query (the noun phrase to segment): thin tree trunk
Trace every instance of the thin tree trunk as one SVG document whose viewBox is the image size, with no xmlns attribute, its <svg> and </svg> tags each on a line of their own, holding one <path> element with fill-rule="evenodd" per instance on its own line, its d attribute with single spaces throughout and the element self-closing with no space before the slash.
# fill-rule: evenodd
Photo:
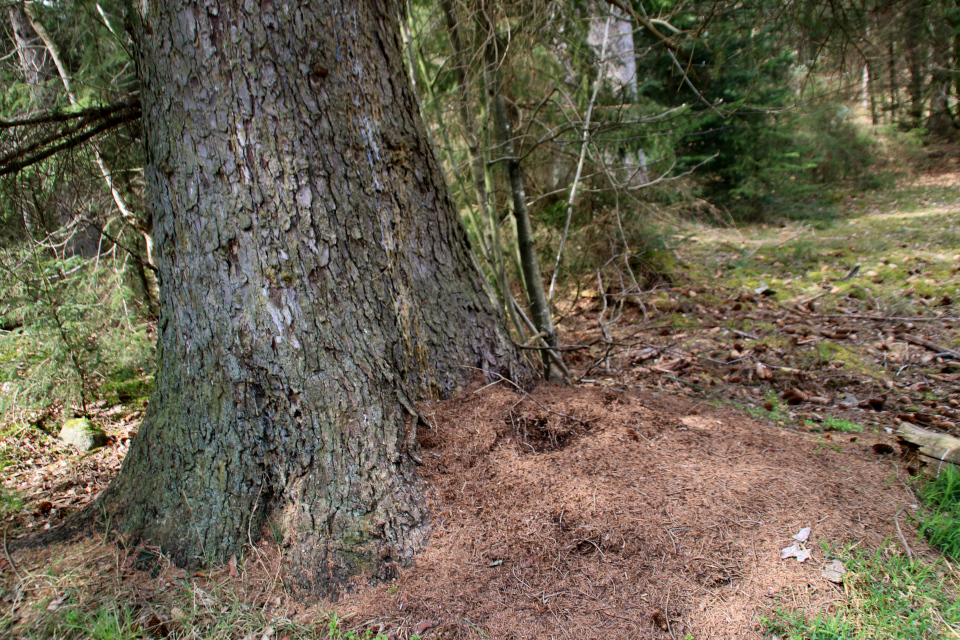
<svg viewBox="0 0 960 640">
<path fill-rule="evenodd" d="M 151 540 L 180 563 L 227 557 L 258 536 L 267 520 L 281 527 L 294 587 L 330 593 L 350 586 L 352 577 L 389 577 L 423 545 L 429 530 L 417 474 L 417 400 L 450 394 L 478 371 L 526 382 L 530 377 L 472 263 L 470 248 L 429 141 L 405 73 L 394 8 L 376 0 L 318 0 L 290 3 L 173 0 L 146 5 L 148 13 L 129 16 L 137 27 L 136 56 L 141 75 L 149 205 L 154 212 L 161 282 L 160 358 L 154 398 L 120 473 L 99 504 L 132 537 Z"/>
<path fill-rule="evenodd" d="M 952 46 L 952 56 L 951 67 L 953 70 L 953 76 L 954 92 L 957 103 L 956 108 L 956 113 L 954 114 L 955 122 L 960 126 L 960 0 L 954 0 L 954 11 L 950 24 L 953 29 Z"/>
<path fill-rule="evenodd" d="M 878 78 L 873 64 L 868 61 L 867 66 L 868 80 L 870 89 L 869 92 L 869 103 L 871 122 L 874 126 L 879 125 L 879 117 L 876 94 L 877 90 L 877 84 Z"/>
<path fill-rule="evenodd" d="M 516 154 L 511 127 L 502 90 L 502 74 L 499 67 L 500 61 L 495 44 L 497 38 L 492 38 L 486 49 L 487 62 L 486 71 L 488 88 L 490 92 L 494 116 L 501 138 L 501 151 L 510 182 L 514 217 L 517 227 L 517 241 L 528 299 L 533 320 L 538 332 L 542 333 L 548 346 L 557 347 L 557 338 L 543 284 L 527 204 L 520 163 Z M 544 351 L 543 358 L 546 379 L 551 379 L 552 358 Z"/>
<path fill-rule="evenodd" d="M 45 84 L 50 76 L 49 62 L 44 45 L 33 28 L 22 4 L 12 4 L 8 10 L 11 29 L 24 81 L 30 88 L 32 104 L 40 106 L 50 101 L 52 95 L 45 91 Z"/>
<path fill-rule="evenodd" d="M 600 53 L 600 62 L 598 66 L 597 75 L 587 110 L 582 137 L 580 153 L 574 179 L 570 189 L 564 227 L 559 245 L 554 268 L 551 277 L 547 296 L 548 302 L 552 302 L 554 295 L 556 282 L 560 267 L 572 217 L 574 203 L 586 156 L 590 135 L 590 128 L 592 113 L 598 92 L 602 82 L 611 19 L 609 15 L 605 22 L 604 31 Z"/>
<path fill-rule="evenodd" d="M 444 150 L 447 155 L 455 181 L 468 205 L 469 219 L 475 232 L 487 265 L 493 272 L 490 281 L 497 292 L 490 292 L 495 302 L 505 308 L 521 343 L 526 342 L 526 333 L 510 301 L 512 298 L 503 258 L 498 226 L 494 223 L 488 223 L 488 218 L 495 217 L 487 198 L 486 189 L 482 187 L 480 191 L 475 190 L 480 201 L 481 219 L 478 220 L 469 202 L 466 188 L 463 183 L 437 99 L 427 80 L 427 70 L 422 54 L 418 53 L 415 57 L 424 77 L 424 92 L 429 102 L 438 128 L 444 140 Z M 413 57 L 412 48 L 407 42 L 408 57 Z M 411 76 L 414 88 L 416 86 L 415 76 Z M 481 158 L 479 170 L 483 171 L 483 162 Z M 488 238 L 484 223 L 490 230 Z M 413 74 L 413 61 L 411 60 L 411 74 Z M 405 33 L 405 29 L 401 25 L 401 33 Z"/>
<path fill-rule="evenodd" d="M 117 187 L 111 170 L 95 142 L 91 146 L 94 153 L 94 158 L 105 184 L 109 190 L 119 213 L 123 220 L 142 235 L 146 252 L 146 261 L 153 267 L 154 240 L 150 231 L 142 219 L 135 214 Z M 49 55 L 59 74 L 66 94 L 71 105 L 80 104 L 72 88 L 72 82 L 70 74 L 63 62 L 57 45 L 44 28 L 33 2 L 25 4 L 26 10 L 25 14 L 28 18 L 32 27 L 43 42 Z M 148 306 L 154 306 L 157 295 L 154 290 L 158 288 L 158 283 L 146 290 Z"/>
<path fill-rule="evenodd" d="M 889 124 L 896 124 L 898 117 L 898 87 L 896 67 L 897 60 L 896 60 L 894 44 L 891 40 L 888 44 L 888 65 L 889 83 L 890 105 L 889 111 L 890 117 Z"/>
<path fill-rule="evenodd" d="M 467 73 L 468 66 L 464 54 L 465 50 L 458 21 L 451 0 L 441 0 L 441 5 L 454 54 L 454 76 L 457 82 L 459 95 L 458 112 L 470 159 L 471 177 L 481 219 L 486 222 L 489 230 L 489 254 L 487 258 L 502 296 L 502 302 L 521 340 L 525 341 L 526 333 L 515 310 L 503 254 L 496 209 L 492 205 L 486 183 L 485 161 L 481 149 L 481 140 L 471 106 L 472 94 Z M 478 227 L 478 234 L 483 232 Z"/>
<path fill-rule="evenodd" d="M 921 127 L 924 108 L 924 74 L 925 70 L 923 44 L 924 22 L 924 0 L 913 0 L 907 7 L 905 19 L 906 31 L 904 41 L 910 75 L 908 87 L 910 102 L 909 116 L 911 127 Z"/>
</svg>

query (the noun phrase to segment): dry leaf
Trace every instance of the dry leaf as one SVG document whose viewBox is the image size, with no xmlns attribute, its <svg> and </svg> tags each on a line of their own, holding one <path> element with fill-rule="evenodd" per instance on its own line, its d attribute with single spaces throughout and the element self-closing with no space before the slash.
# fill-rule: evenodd
<svg viewBox="0 0 960 640">
<path fill-rule="evenodd" d="M 422 621 L 418 623 L 414 630 L 414 635 L 421 635 L 427 630 L 437 625 L 432 621 Z"/>
<path fill-rule="evenodd" d="M 66 599 L 68 594 L 64 594 L 51 601 L 47 607 L 47 610 L 52 612 L 57 611 Z"/>
<path fill-rule="evenodd" d="M 841 561 L 835 559 L 828 563 L 822 570 L 822 576 L 829 581 L 838 584 L 842 584 L 846 569 Z"/>
<path fill-rule="evenodd" d="M 230 577 L 238 577 L 237 564 L 237 559 L 235 554 L 231 556 L 231 557 L 228 563 Z"/>
<path fill-rule="evenodd" d="M 762 380 L 767 380 L 772 378 L 773 374 L 770 369 L 761 363 L 757 361 L 755 368 L 756 377 Z"/>
<path fill-rule="evenodd" d="M 782 549 L 780 555 L 781 559 L 786 559 L 792 557 L 796 557 L 798 562 L 803 562 L 810 557 L 810 551 L 802 548 L 802 544 L 800 542 L 796 542 L 792 545 Z"/>
</svg>

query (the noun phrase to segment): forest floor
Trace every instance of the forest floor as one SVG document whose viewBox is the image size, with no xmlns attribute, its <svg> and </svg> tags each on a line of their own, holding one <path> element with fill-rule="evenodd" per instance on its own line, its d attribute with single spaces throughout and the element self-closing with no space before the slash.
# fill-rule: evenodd
<svg viewBox="0 0 960 640">
<path fill-rule="evenodd" d="M 584 284 L 560 303 L 561 337 L 577 386 L 543 385 L 527 394 L 506 384 L 475 384 L 451 400 L 422 405 L 421 442 L 434 534 L 415 564 L 392 583 L 361 587 L 334 602 L 301 602 L 284 590 L 279 548 L 270 530 L 238 562 L 188 574 L 142 549 L 124 549 L 100 537 L 43 549 L 8 551 L 8 541 L 57 524 L 95 497 L 116 472 L 140 418 L 139 408 L 99 405 L 95 418 L 113 437 L 110 446 L 80 457 L 37 428 L 22 428 L 3 437 L 4 553 L 0 558 L 0 633 L 13 637 L 172 637 L 255 638 L 360 637 L 369 632 L 391 638 L 810 638 L 960 638 L 960 568 L 917 535 L 924 516 L 916 464 L 902 457 L 894 431 L 903 421 L 945 434 L 960 435 L 960 169 L 951 161 L 891 191 L 845 196 L 838 217 L 736 228 L 693 226 L 684 230 L 673 280 L 642 296 L 606 296 Z"/>
</svg>

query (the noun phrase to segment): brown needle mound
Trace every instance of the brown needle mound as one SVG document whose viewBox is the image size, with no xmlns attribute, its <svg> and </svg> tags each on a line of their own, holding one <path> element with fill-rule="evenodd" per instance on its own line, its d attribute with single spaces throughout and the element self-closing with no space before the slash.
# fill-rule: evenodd
<svg viewBox="0 0 960 640">
<path fill-rule="evenodd" d="M 428 547 L 395 584 L 361 589 L 335 605 L 342 614 L 352 613 L 354 624 L 403 638 L 418 632 L 426 638 L 603 638 L 762 638 L 759 619 L 778 607 L 822 610 L 843 597 L 842 590 L 821 578 L 825 555 L 820 543 L 836 546 L 857 541 L 869 549 L 896 535 L 895 519 L 899 506 L 910 501 L 890 461 L 871 452 L 868 444 L 844 436 L 826 441 L 756 423 L 738 412 L 625 389 L 542 387 L 528 397 L 505 387 L 476 388 L 423 410 L 431 425 L 421 429 L 425 478 L 432 488 L 433 535 Z M 780 559 L 780 549 L 789 546 L 800 529 L 809 526 L 813 531 L 806 545 L 813 555 L 804 563 Z"/>
</svg>

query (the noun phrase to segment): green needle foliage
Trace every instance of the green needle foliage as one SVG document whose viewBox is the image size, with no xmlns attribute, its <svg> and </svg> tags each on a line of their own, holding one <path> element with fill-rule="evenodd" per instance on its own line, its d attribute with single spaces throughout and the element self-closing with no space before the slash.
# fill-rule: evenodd
<svg viewBox="0 0 960 640">
<path fill-rule="evenodd" d="M 60 407 L 82 411 L 102 395 L 112 404 L 130 402 L 149 395 L 154 354 L 152 330 L 130 285 L 123 257 L 104 256 L 97 260 L 75 256 L 63 259 L 28 246 L 19 250 L 0 250 L 0 296 L 4 301 L 0 311 L 0 422 L 43 421 L 37 416 Z"/>
</svg>

